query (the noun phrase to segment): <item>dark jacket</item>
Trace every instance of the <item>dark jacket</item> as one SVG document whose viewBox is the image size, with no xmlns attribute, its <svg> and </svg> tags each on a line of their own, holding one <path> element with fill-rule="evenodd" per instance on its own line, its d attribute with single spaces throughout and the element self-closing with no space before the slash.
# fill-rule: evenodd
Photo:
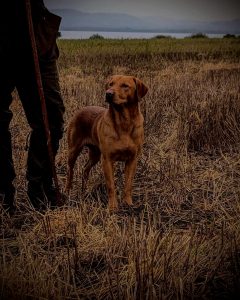
<svg viewBox="0 0 240 300">
<path fill-rule="evenodd" d="M 8 0 L 1 3 L 0 22 L 0 46 L 10 53 L 14 52 L 15 54 L 20 52 L 22 54 L 27 52 L 30 46 L 30 42 L 28 26 L 25 0 Z M 48 11 L 44 4 L 43 0 L 30 0 L 31 4 L 32 17 L 38 50 L 40 56 L 43 56 L 52 48 L 55 43 L 61 20 L 59 16 L 55 15 Z"/>
</svg>

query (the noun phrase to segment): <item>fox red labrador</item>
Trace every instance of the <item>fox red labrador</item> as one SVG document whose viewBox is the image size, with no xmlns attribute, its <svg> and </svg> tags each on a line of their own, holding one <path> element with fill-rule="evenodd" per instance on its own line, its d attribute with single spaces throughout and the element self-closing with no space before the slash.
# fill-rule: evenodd
<svg viewBox="0 0 240 300">
<path fill-rule="evenodd" d="M 69 147 L 68 160 L 68 169 L 66 189 L 69 194 L 71 188 L 73 176 L 73 169 L 77 158 L 85 145 L 89 150 L 89 158 L 84 170 L 83 177 L 83 189 L 85 189 L 85 185 L 88 179 L 91 168 L 101 160 L 107 188 L 110 210 L 118 210 L 118 204 L 115 190 L 114 177 L 114 161 L 125 161 L 125 173 L 124 200 L 127 205 L 132 206 L 132 191 L 133 179 L 136 171 L 137 161 L 143 144 L 144 136 L 143 124 L 144 120 L 140 108 L 139 102 L 146 94 L 148 89 L 142 81 L 132 76 L 114 75 L 108 81 L 106 85 L 106 102 L 108 102 L 108 108 L 93 106 L 88 106 L 78 111 L 71 121 L 68 130 L 68 143 Z"/>
</svg>

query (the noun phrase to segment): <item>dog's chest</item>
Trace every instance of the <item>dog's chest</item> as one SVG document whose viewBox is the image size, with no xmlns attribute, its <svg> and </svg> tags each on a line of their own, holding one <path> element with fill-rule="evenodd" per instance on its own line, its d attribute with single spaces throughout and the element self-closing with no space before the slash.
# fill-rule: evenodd
<svg viewBox="0 0 240 300">
<path fill-rule="evenodd" d="M 109 139 L 109 146 L 108 151 L 111 158 L 112 159 L 118 161 L 125 161 L 132 158 L 134 156 L 138 153 L 141 147 L 142 143 L 142 139 L 140 134 L 133 133 L 135 134 L 122 134 L 119 136 L 116 135 Z"/>
</svg>

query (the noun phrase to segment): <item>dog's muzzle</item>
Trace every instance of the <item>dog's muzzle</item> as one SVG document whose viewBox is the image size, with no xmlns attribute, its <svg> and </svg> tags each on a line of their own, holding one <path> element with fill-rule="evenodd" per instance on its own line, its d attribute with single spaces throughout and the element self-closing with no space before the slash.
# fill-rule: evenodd
<svg viewBox="0 0 240 300">
<path fill-rule="evenodd" d="M 114 94 L 115 93 L 111 90 L 108 90 L 106 93 L 106 102 L 111 103 L 113 102 Z"/>
</svg>

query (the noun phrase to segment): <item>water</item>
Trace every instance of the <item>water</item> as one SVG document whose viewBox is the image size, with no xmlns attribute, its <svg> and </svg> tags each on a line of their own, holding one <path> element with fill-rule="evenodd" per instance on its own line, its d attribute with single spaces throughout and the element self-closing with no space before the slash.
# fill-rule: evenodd
<svg viewBox="0 0 240 300">
<path fill-rule="evenodd" d="M 164 33 L 158 32 L 160 33 L 154 32 L 156 33 L 148 32 L 112 32 L 92 31 L 61 31 L 61 38 L 64 39 L 87 39 L 93 35 L 96 34 L 103 36 L 104 38 L 117 39 L 149 39 L 154 37 L 158 35 L 162 35 L 169 36 L 176 38 L 183 38 L 188 37 L 192 35 L 192 33 Z M 205 34 L 209 37 L 216 38 L 222 38 L 224 34 Z"/>
</svg>

